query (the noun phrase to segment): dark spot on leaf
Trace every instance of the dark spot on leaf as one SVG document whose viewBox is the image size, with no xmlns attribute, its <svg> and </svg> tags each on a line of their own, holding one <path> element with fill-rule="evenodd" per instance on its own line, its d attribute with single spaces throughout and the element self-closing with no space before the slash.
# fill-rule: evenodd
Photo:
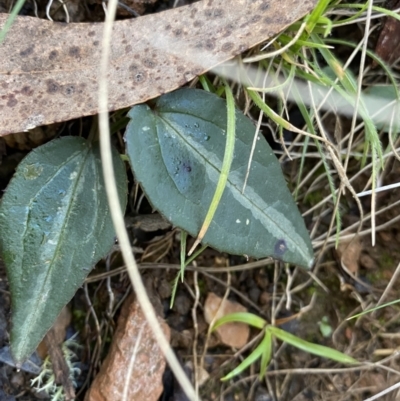
<svg viewBox="0 0 400 401">
<path fill-rule="evenodd" d="M 182 29 L 177 29 L 173 31 L 174 35 L 178 37 L 182 35 L 183 31 Z"/>
<path fill-rule="evenodd" d="M 180 73 L 182 73 L 184 71 L 184 67 L 182 66 L 178 66 L 177 68 L 177 72 Z"/>
<path fill-rule="evenodd" d="M 184 76 L 186 80 L 187 81 L 191 80 L 193 77 L 193 75 L 191 71 L 186 71 L 184 74 Z"/>
<path fill-rule="evenodd" d="M 257 23 L 262 17 L 260 15 L 256 15 L 251 18 L 251 23 Z"/>
<path fill-rule="evenodd" d="M 58 52 L 56 50 L 52 50 L 54 51 L 51 51 L 48 58 L 52 61 L 53 60 L 58 56 Z"/>
<path fill-rule="evenodd" d="M 131 72 L 131 76 L 134 82 L 141 83 L 145 81 L 146 79 L 146 74 L 145 72 L 140 70 L 138 66 L 135 64 L 131 64 L 129 67 L 129 71 Z"/>
<path fill-rule="evenodd" d="M 81 57 L 80 56 L 80 48 L 77 46 L 73 46 L 71 47 L 70 47 L 68 52 L 69 56 L 77 58 Z"/>
<path fill-rule="evenodd" d="M 204 71 L 201 67 L 197 67 L 192 70 L 192 74 L 196 76 L 201 75 Z"/>
<path fill-rule="evenodd" d="M 152 68 L 156 67 L 156 63 L 151 59 L 147 58 L 143 60 L 143 65 L 148 68 Z"/>
<path fill-rule="evenodd" d="M 164 29 L 168 31 L 169 30 L 171 29 L 171 25 L 167 24 L 169 25 L 166 25 Z"/>
<path fill-rule="evenodd" d="M 94 46 L 98 46 L 99 45 L 99 41 L 94 41 L 93 44 Z"/>
<path fill-rule="evenodd" d="M 272 18 L 267 16 L 268 17 L 266 17 L 263 19 L 263 23 L 268 24 L 272 24 L 274 22 Z"/>
<path fill-rule="evenodd" d="M 183 162 L 182 165 L 182 170 L 188 173 L 190 173 L 192 170 L 192 166 L 191 168 L 190 162 Z"/>
<path fill-rule="evenodd" d="M 232 42 L 227 42 L 223 44 L 221 48 L 222 51 L 227 52 L 233 49 L 234 45 Z"/>
<path fill-rule="evenodd" d="M 75 92 L 75 86 L 73 84 L 69 84 L 64 87 L 64 93 L 66 96 L 70 96 L 74 94 Z"/>
<path fill-rule="evenodd" d="M 270 5 L 269 7 L 269 1 L 264 1 L 260 4 L 259 9 L 261 11 L 267 11 L 265 10 L 269 9 Z"/>
<path fill-rule="evenodd" d="M 202 22 L 200 20 L 196 20 L 193 22 L 193 26 L 196 27 L 200 27 L 202 26 Z"/>
<path fill-rule="evenodd" d="M 24 86 L 21 90 L 21 94 L 22 94 L 26 96 L 31 96 L 33 94 L 33 90 L 28 86 Z"/>
<path fill-rule="evenodd" d="M 128 43 L 126 39 L 124 39 L 123 41 L 122 39 L 122 44 L 126 44 L 125 45 Z"/>
<path fill-rule="evenodd" d="M 95 31 L 90 31 L 88 34 L 88 36 L 93 37 L 91 36 L 95 36 L 96 32 L 95 34 Z"/>
<path fill-rule="evenodd" d="M 132 51 L 132 46 L 131 45 L 127 45 L 125 48 L 125 52 L 128 53 Z"/>
<path fill-rule="evenodd" d="M 222 8 L 218 8 L 214 10 L 214 17 L 219 18 L 223 17 L 224 15 L 224 10 Z"/>
<path fill-rule="evenodd" d="M 287 250 L 287 245 L 285 240 L 284 239 L 280 239 L 275 243 L 274 250 L 274 255 L 279 258 L 280 257 L 282 257 Z"/>
<path fill-rule="evenodd" d="M 14 107 L 18 102 L 16 98 L 15 99 L 14 95 L 10 95 L 8 100 L 7 105 L 9 107 Z"/>
<path fill-rule="evenodd" d="M 8 83 L 4 82 L 2 82 L 1 86 L 5 89 L 8 87 Z"/>
<path fill-rule="evenodd" d="M 214 49 L 215 47 L 215 41 L 212 39 L 207 39 L 205 42 L 205 48 L 210 51 Z"/>
<path fill-rule="evenodd" d="M 20 51 L 20 53 L 19 53 L 21 57 L 25 57 L 31 55 L 33 53 L 34 49 L 34 45 L 33 45 L 29 47 L 24 50 Z"/>
<path fill-rule="evenodd" d="M 52 94 L 57 93 L 59 90 L 59 84 L 53 80 L 48 80 L 46 81 L 47 89 L 47 93 Z"/>
<path fill-rule="evenodd" d="M 146 73 L 144 72 L 137 72 L 139 73 L 134 74 L 133 79 L 135 82 L 140 83 L 144 82 L 146 79 Z"/>
<path fill-rule="evenodd" d="M 31 70 L 31 68 L 30 63 L 23 63 L 20 67 L 23 72 L 30 72 Z M 35 62 L 37 61 L 35 60 L 34 60 Z"/>
<path fill-rule="evenodd" d="M 218 9 L 209 9 L 204 12 L 205 16 L 208 18 L 219 18 L 223 17 L 224 13 L 223 9 L 222 9 L 216 8 Z"/>
</svg>

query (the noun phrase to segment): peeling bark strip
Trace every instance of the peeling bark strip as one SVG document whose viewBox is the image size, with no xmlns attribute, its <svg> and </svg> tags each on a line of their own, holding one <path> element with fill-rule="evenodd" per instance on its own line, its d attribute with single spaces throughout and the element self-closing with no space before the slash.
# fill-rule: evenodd
<svg viewBox="0 0 400 401">
<path fill-rule="evenodd" d="M 109 78 L 109 110 L 119 109 L 143 102 L 180 87 L 198 75 L 258 44 L 275 35 L 311 10 L 317 0 L 237 0 L 233 1 L 219 0 L 204 0 L 191 5 L 135 19 L 115 22 L 113 31 Z M 103 23 L 84 23 L 64 24 L 28 17 L 18 17 L 0 48 L 1 59 L 0 68 L 0 135 L 27 130 L 37 126 L 98 113 L 98 69 L 100 58 Z M 0 30 L 9 16 L 0 13 Z"/>
</svg>

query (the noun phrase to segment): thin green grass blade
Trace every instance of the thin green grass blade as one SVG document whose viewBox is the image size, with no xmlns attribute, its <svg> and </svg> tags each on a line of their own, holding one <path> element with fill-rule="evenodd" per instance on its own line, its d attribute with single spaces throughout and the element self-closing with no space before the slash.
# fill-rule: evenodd
<svg viewBox="0 0 400 401">
<path fill-rule="evenodd" d="M 355 13 L 355 14 L 348 18 L 340 19 L 340 20 L 336 22 L 332 22 L 334 28 L 335 27 L 340 26 L 344 24 L 348 24 L 357 19 L 365 12 L 368 6 L 368 3 L 366 2 L 362 4 L 360 4 L 361 6 L 360 10 Z M 346 8 L 345 6 L 341 5 L 340 8 Z M 331 9 L 334 9 L 335 7 L 336 6 L 332 6 Z"/>
<path fill-rule="evenodd" d="M 197 238 L 190 251 L 189 252 L 189 257 L 193 252 L 194 250 L 204 237 L 209 227 L 217 209 L 223 193 L 225 189 L 234 154 L 236 121 L 235 116 L 235 104 L 233 95 L 230 87 L 226 81 L 224 81 L 227 107 L 227 128 L 226 145 L 221 171 L 215 192 L 209 208 L 204 221 Z"/>
<path fill-rule="evenodd" d="M 268 326 L 268 329 L 274 336 L 282 341 L 302 350 L 315 355 L 333 360 L 342 363 L 349 364 L 358 363 L 358 361 L 350 356 L 345 354 L 341 352 L 328 347 L 316 344 L 311 343 L 300 338 L 283 330 L 273 326 Z"/>
<path fill-rule="evenodd" d="M 395 19 L 400 21 L 400 15 L 397 13 L 391 10 L 381 7 L 372 5 L 372 11 L 379 13 L 385 14 L 386 16 L 395 18 Z M 365 3 L 356 3 L 354 4 L 341 4 L 340 7 L 344 9 L 349 8 L 360 8 L 364 10 L 365 10 Z"/>
<path fill-rule="evenodd" d="M 210 80 L 207 76 L 208 75 L 201 75 L 200 77 L 199 75 L 199 80 L 204 90 L 215 94 L 216 90 L 214 86 Z"/>
<path fill-rule="evenodd" d="M 183 230 L 181 230 L 181 240 L 180 259 L 180 266 L 181 264 L 180 270 L 181 282 L 183 282 L 184 277 L 184 273 L 186 265 L 186 249 L 187 237 L 187 233 Z"/>
<path fill-rule="evenodd" d="M 205 245 L 203 246 L 187 259 L 185 263 L 185 267 L 187 266 L 195 260 L 202 252 L 208 248 L 208 247 L 209 246 Z"/>
<path fill-rule="evenodd" d="M 290 64 L 289 68 L 289 72 L 287 76 L 283 82 L 278 84 L 274 86 L 269 86 L 265 88 L 257 88 L 257 91 L 263 93 L 271 93 L 279 91 L 283 89 L 292 83 L 295 76 L 296 71 L 297 67 L 295 65 L 291 64 Z M 272 74 L 276 74 L 274 70 Z"/>
<path fill-rule="evenodd" d="M 170 307 L 172 308 L 175 298 L 178 285 L 180 277 L 182 283 L 184 279 L 184 273 L 186 265 L 186 253 L 187 233 L 183 230 L 181 230 L 180 252 L 180 270 L 178 273 L 173 286 L 171 297 Z"/>
<path fill-rule="evenodd" d="M 357 318 L 373 312 L 380 309 L 396 304 L 400 302 L 400 298 L 396 300 L 392 301 L 378 306 L 364 311 L 358 314 L 352 316 L 346 319 L 346 320 L 350 320 L 355 319 Z"/>
<path fill-rule="evenodd" d="M 296 187 L 293 195 L 296 201 L 299 193 L 300 185 L 301 180 L 305 163 L 306 156 L 308 149 L 309 142 L 310 138 L 309 137 L 305 137 L 303 144 L 302 154 L 301 154 L 299 170 L 298 171 L 296 183 Z"/>
<path fill-rule="evenodd" d="M 386 75 L 390 81 L 396 93 L 396 97 L 400 100 L 400 93 L 398 88 L 398 84 L 395 77 L 391 67 L 390 67 L 378 56 L 371 50 L 367 49 L 366 51 L 367 55 L 377 63 L 384 71 Z M 357 45 L 357 44 L 348 41 L 337 39 L 332 39 L 328 38 L 330 39 L 326 39 L 326 42 L 338 45 L 350 47 L 354 49 Z"/>
<path fill-rule="evenodd" d="M 331 0 L 320 0 L 307 19 L 307 23 L 306 30 L 309 33 L 313 33 L 314 29 L 319 22 L 321 18 L 324 14 L 329 5 L 330 1 Z"/>
<path fill-rule="evenodd" d="M 242 361 L 238 366 L 227 375 L 220 380 L 225 381 L 226 381 L 241 373 L 258 359 L 260 358 L 264 351 L 264 344 L 262 341 L 247 358 Z"/>
<path fill-rule="evenodd" d="M 263 329 L 267 323 L 264 319 L 254 314 L 246 312 L 239 312 L 235 313 L 229 314 L 217 320 L 214 325 L 212 329 L 213 331 L 224 324 L 228 323 L 237 322 L 246 324 L 259 329 Z"/>
<path fill-rule="evenodd" d="M 327 48 L 331 47 L 330 46 L 326 44 L 321 45 L 321 44 L 313 42 L 313 41 L 305 39 L 299 39 L 296 41 L 296 45 L 298 45 L 302 47 L 313 48 L 317 48 L 317 49 L 322 47 Z M 290 36 L 285 34 L 280 34 L 279 39 L 282 44 L 283 45 L 285 45 L 294 39 Z"/>
<path fill-rule="evenodd" d="M 174 304 L 177 288 L 179 284 L 180 274 L 181 276 L 180 270 L 176 275 L 176 276 L 174 280 L 171 296 L 170 306 L 171 310 Z"/>
<path fill-rule="evenodd" d="M 3 29 L 0 32 L 0 43 L 2 43 L 3 42 L 5 38 L 15 19 L 22 8 L 25 2 L 25 0 L 18 0 L 16 4 L 13 8 L 7 20 L 4 25 Z"/>
<path fill-rule="evenodd" d="M 344 70 L 341 64 L 329 50 L 325 48 L 320 48 L 319 50 L 321 54 L 330 67 L 335 73 L 343 87 L 346 93 L 344 96 L 353 106 L 355 103 L 355 97 L 357 94 L 357 84 L 354 78 L 348 69 Z M 361 117 L 364 122 L 365 126 L 366 139 L 370 144 L 372 148 L 372 154 L 373 164 L 376 160 L 375 157 L 378 156 L 381 161 L 381 167 L 383 162 L 383 157 L 382 148 L 378 134 L 373 121 L 370 117 L 370 114 L 362 98 L 359 101 L 359 112 Z M 321 39 L 314 35 L 311 37 L 317 42 L 322 43 Z M 376 177 L 377 171 L 373 168 L 373 181 L 375 181 L 374 177 Z"/>
<path fill-rule="evenodd" d="M 315 135 L 316 133 L 314 128 L 313 119 L 310 115 L 305 104 L 301 99 L 300 94 L 296 86 L 293 91 L 296 103 L 306 123 L 309 132 Z M 322 162 L 327 176 L 328 182 L 334 204 L 337 199 L 336 190 L 334 182 L 328 162 L 323 151 L 320 143 L 316 140 L 313 140 L 321 157 Z M 341 209 L 337 208 L 335 216 L 336 224 L 337 242 L 339 238 L 339 234 L 341 230 L 341 219 L 340 210 Z M 304 155 L 306 150 L 306 146 L 304 146 L 303 153 Z M 305 139 L 309 139 L 308 137 Z M 295 194 L 297 195 L 297 191 Z M 302 162 L 303 164 L 303 157 Z"/>
<path fill-rule="evenodd" d="M 248 89 L 246 89 L 247 92 L 249 96 L 257 106 L 258 107 L 273 121 L 279 126 L 281 126 L 286 129 L 291 131 L 292 127 L 291 124 L 272 110 L 268 105 L 266 105 L 258 93 L 252 90 Z"/>
<path fill-rule="evenodd" d="M 265 375 L 267 368 L 268 365 L 271 359 L 272 349 L 272 336 L 271 332 L 267 329 L 264 338 L 262 342 L 263 343 L 264 351 L 261 356 L 260 370 L 260 374 L 259 379 L 262 380 L 262 379 Z"/>
</svg>

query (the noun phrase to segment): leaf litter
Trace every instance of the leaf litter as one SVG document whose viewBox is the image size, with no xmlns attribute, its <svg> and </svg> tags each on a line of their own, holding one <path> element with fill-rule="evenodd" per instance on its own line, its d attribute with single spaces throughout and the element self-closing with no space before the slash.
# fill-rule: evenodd
<svg viewBox="0 0 400 401">
<path fill-rule="evenodd" d="M 174 90 L 201 74 L 275 35 L 311 10 L 317 0 L 301 1 L 287 0 L 278 2 L 238 0 L 227 5 L 224 0 L 202 1 L 186 6 L 139 18 L 114 22 L 109 75 L 109 110 L 122 109 Z M 98 68 L 100 61 L 103 23 L 57 23 L 29 17 L 17 17 L 0 48 L 2 63 L 0 70 L 0 121 L 0 135 L 29 130 L 38 126 L 98 113 Z M 0 13 L 0 30 L 4 25 L 9 15 Z"/>
</svg>

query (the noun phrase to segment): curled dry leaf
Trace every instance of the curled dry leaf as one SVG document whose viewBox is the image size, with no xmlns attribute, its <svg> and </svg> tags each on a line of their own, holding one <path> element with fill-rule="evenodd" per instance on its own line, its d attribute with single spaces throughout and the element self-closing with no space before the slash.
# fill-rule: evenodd
<svg viewBox="0 0 400 401">
<path fill-rule="evenodd" d="M 273 2 L 262 0 L 237 0 L 229 2 L 222 0 L 196 2 L 191 5 L 135 19 L 115 22 L 113 32 L 109 76 L 109 111 L 134 105 L 176 89 L 197 76 L 253 46 L 275 35 L 311 10 L 317 0 L 282 0 Z M 0 47 L 2 61 L 0 69 L 0 135 L 27 130 L 38 126 L 98 113 L 98 70 L 100 62 L 103 25 L 91 23 L 63 24 L 27 17 L 18 17 Z M 0 14 L 0 30 L 4 25 L 8 15 Z"/>
<path fill-rule="evenodd" d="M 127 400 L 139 400 L 154 401 L 158 400 L 163 389 L 162 378 L 166 363 L 152 332 L 138 303 L 131 295 L 125 302 L 122 308 L 117 327 L 108 355 L 102 365 L 99 373 L 93 382 L 89 391 L 85 397 L 85 401 L 119 401 L 123 399 L 124 389 L 127 379 L 127 375 L 132 358 L 135 358 L 131 375 L 128 379 L 129 385 Z M 165 322 L 159 319 L 164 334 L 169 339 L 171 330 Z M 141 333 L 136 355 L 133 355 L 139 334 Z"/>
</svg>

